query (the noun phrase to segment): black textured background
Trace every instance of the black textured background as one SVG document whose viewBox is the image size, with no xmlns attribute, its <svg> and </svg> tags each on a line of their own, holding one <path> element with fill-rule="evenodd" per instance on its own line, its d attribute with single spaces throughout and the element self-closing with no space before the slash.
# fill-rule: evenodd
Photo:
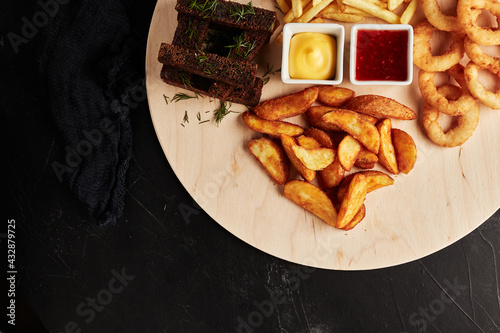
<svg viewBox="0 0 500 333">
<path fill-rule="evenodd" d="M 392 268 L 360 272 L 329 271 L 304 267 L 275 258 L 251 247 L 230 234 L 195 206 L 169 166 L 155 135 L 144 94 L 142 82 L 138 81 L 130 111 L 134 135 L 134 156 L 128 174 L 125 213 L 115 226 L 97 227 L 64 183 L 58 182 L 50 163 L 64 160 L 64 150 L 52 124 L 37 74 L 37 60 L 33 57 L 36 37 L 15 53 L 5 36 L 9 31 L 20 32 L 23 17 L 30 17 L 40 9 L 35 1 L 17 0 L 2 3 L 0 10 L 1 53 L 0 92 L 1 122 L 0 141 L 2 196 L 0 203 L 5 225 L 8 218 L 16 220 L 18 312 L 16 330 L 26 332 L 43 332 L 42 325 L 50 332 L 312 332 L 500 332 L 500 293 L 498 280 L 500 257 L 500 216 L 499 212 L 465 238 L 440 252 L 420 260 Z M 132 28 L 140 38 L 133 60 L 135 68 L 143 75 L 146 39 L 155 1 L 131 1 L 126 4 Z M 89 298 L 104 297 L 114 276 L 113 271 L 126 273 L 130 278 L 123 290 L 114 294 L 108 304 L 93 311 L 96 316 L 81 315 L 76 311 L 81 303 L 87 311 Z M 181 213 L 187 206 L 192 214 L 186 219 Z M 5 241 L 2 234 L 2 250 L 5 254 Z"/>
</svg>

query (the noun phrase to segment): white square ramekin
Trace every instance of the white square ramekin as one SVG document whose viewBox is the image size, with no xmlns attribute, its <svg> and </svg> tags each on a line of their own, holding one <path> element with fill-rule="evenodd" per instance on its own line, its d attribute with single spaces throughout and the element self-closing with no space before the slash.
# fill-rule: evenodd
<svg viewBox="0 0 500 333">
<path fill-rule="evenodd" d="M 283 45 L 281 76 L 283 83 L 296 84 L 332 85 L 341 83 L 343 79 L 344 40 L 345 36 L 344 28 L 342 25 L 330 23 L 287 23 L 283 29 Z M 303 32 L 313 32 L 327 34 L 335 37 L 337 50 L 336 51 L 336 67 L 335 78 L 328 80 L 318 80 L 296 79 L 292 79 L 289 74 L 289 59 L 290 41 L 293 35 Z"/>
<path fill-rule="evenodd" d="M 413 29 L 411 25 L 405 24 L 356 24 L 351 27 L 350 48 L 350 62 L 349 66 L 350 78 L 350 82 L 355 85 L 408 85 L 412 83 L 413 75 Z M 363 80 L 363 81 L 356 80 L 355 76 L 356 64 L 357 36 L 358 30 L 377 30 L 381 31 L 386 30 L 403 30 L 408 32 L 407 61 L 407 79 L 403 81 L 372 80 L 370 81 Z"/>
</svg>

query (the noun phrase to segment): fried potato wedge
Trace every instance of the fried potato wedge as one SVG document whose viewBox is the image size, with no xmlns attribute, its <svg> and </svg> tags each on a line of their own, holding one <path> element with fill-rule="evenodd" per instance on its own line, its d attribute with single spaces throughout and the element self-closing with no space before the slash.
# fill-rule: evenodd
<svg viewBox="0 0 500 333">
<path fill-rule="evenodd" d="M 388 117 L 379 122 L 376 126 L 379 132 L 380 136 L 380 148 L 378 153 L 379 163 L 383 166 L 390 172 L 394 174 L 398 174 L 399 172 L 396 157 L 394 146 L 393 146 L 391 133 L 392 125 L 391 121 Z"/>
<path fill-rule="evenodd" d="M 335 109 L 337 110 L 325 114 L 322 118 L 325 122 L 333 124 L 340 127 L 346 132 L 350 134 L 369 150 L 376 154 L 378 153 L 380 142 L 379 134 L 377 128 L 372 124 L 361 117 L 358 113 L 349 110 Z"/>
<path fill-rule="evenodd" d="M 416 162 L 417 158 L 417 151 L 415 143 L 413 139 L 409 134 L 402 130 L 393 128 L 391 131 L 392 136 L 392 140 L 395 151 L 398 168 L 401 173 L 408 174 L 412 170 Z"/>
<path fill-rule="evenodd" d="M 326 148 L 335 149 L 335 145 L 332 139 L 328 134 L 321 130 L 313 127 L 309 128 L 304 131 L 304 135 L 308 137 L 314 138 L 322 147 Z"/>
<path fill-rule="evenodd" d="M 256 132 L 263 133 L 273 136 L 278 137 L 282 134 L 284 134 L 295 137 L 303 134 L 304 130 L 303 128 L 297 125 L 288 122 L 280 121 L 273 121 L 264 119 L 251 112 L 248 111 L 243 113 L 241 117 L 246 125 L 252 130 Z"/>
<path fill-rule="evenodd" d="M 269 174 L 275 183 L 279 185 L 284 185 L 288 180 L 290 171 L 289 168 L 289 163 L 285 156 L 284 152 L 280 145 L 274 141 L 268 138 L 262 137 L 263 138 L 253 139 L 248 142 L 247 146 L 250 152 L 262 165 Z"/>
<path fill-rule="evenodd" d="M 360 152 L 362 151 L 363 147 L 360 142 L 350 135 L 347 135 L 339 144 L 337 153 L 339 158 L 339 162 L 346 171 L 350 171 L 352 167 L 355 163 Z"/>
<path fill-rule="evenodd" d="M 394 184 L 394 179 L 387 174 L 383 172 L 375 170 L 370 170 L 366 171 L 357 172 L 364 175 L 366 179 L 368 184 L 367 193 L 373 192 L 377 189 Z M 356 174 L 350 174 L 342 180 L 340 184 L 337 189 L 337 199 L 340 203 L 343 197 L 352 178 Z"/>
<path fill-rule="evenodd" d="M 351 99 L 355 97 L 355 93 L 352 89 L 338 87 L 334 86 L 328 86 L 322 85 L 324 86 L 318 86 L 319 91 L 318 96 L 318 101 L 328 106 L 334 107 L 338 107 L 342 105 Z"/>
<path fill-rule="evenodd" d="M 364 204 L 361 207 L 350 222 L 342 229 L 346 231 L 347 231 L 352 229 L 363 220 L 366 215 L 366 208 Z"/>
<path fill-rule="evenodd" d="M 346 227 L 352 220 L 363 204 L 366 197 L 368 187 L 368 183 L 365 176 L 360 173 L 356 173 L 353 177 L 348 186 L 344 196 L 343 196 L 337 216 L 336 227 L 342 229 Z"/>
<path fill-rule="evenodd" d="M 335 152 L 333 149 L 323 148 L 318 148 L 308 149 L 298 145 L 294 145 L 292 148 L 295 155 L 308 169 L 316 171 L 322 170 L 332 163 L 335 157 Z"/>
<path fill-rule="evenodd" d="M 378 116 L 405 120 L 413 120 L 417 118 L 416 114 L 413 110 L 402 104 L 392 99 L 377 95 L 362 95 L 355 97 L 346 103 L 343 107 L 350 110 L 363 113 L 374 116 Z"/>
<path fill-rule="evenodd" d="M 311 137 L 305 136 L 306 135 L 302 135 L 296 138 L 299 145 L 305 148 L 310 149 L 314 149 L 321 148 L 322 146 L 317 140 Z"/>
<path fill-rule="evenodd" d="M 316 171 L 310 169 L 305 166 L 295 154 L 293 147 L 298 145 L 297 144 L 296 140 L 292 137 L 282 134 L 280 137 L 283 148 L 291 163 L 302 177 L 309 182 L 314 179 L 316 175 Z"/>
<path fill-rule="evenodd" d="M 273 99 L 258 104 L 253 110 L 261 118 L 269 120 L 279 120 L 301 114 L 307 111 L 317 98 L 318 94 L 318 87 L 310 87 L 296 93 Z"/>
<path fill-rule="evenodd" d="M 324 169 L 318 172 L 318 178 L 319 184 L 321 188 L 326 189 L 332 188 L 339 185 L 344 177 L 345 171 L 340 163 L 339 158 L 337 154 L 333 162 Z"/>
<path fill-rule="evenodd" d="M 354 165 L 360 168 L 365 169 L 372 169 L 378 161 L 378 156 L 375 154 L 369 151 L 365 148 L 363 146 L 363 148 L 358 155 Z"/>
<path fill-rule="evenodd" d="M 332 107 L 324 106 L 314 106 L 309 108 L 305 114 L 308 122 L 311 126 L 320 129 L 324 131 L 332 131 L 341 132 L 343 131 L 339 126 L 326 122 L 322 120 L 322 116 L 327 113 L 333 111 Z"/>
<path fill-rule="evenodd" d="M 290 199 L 302 207 L 320 218 L 329 225 L 336 226 L 337 212 L 331 200 L 321 189 L 309 183 L 298 180 L 292 180 L 284 185 L 284 196 Z"/>
</svg>

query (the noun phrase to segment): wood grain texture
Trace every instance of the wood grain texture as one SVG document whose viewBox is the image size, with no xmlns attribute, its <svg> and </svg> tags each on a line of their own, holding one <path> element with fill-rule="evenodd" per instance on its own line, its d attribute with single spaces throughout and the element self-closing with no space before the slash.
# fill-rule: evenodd
<svg viewBox="0 0 500 333">
<path fill-rule="evenodd" d="M 147 88 L 152 120 L 162 148 L 171 166 L 183 185 L 200 206 L 218 223 L 240 239 L 265 252 L 289 261 L 321 268 L 345 270 L 359 270 L 379 268 L 400 264 L 423 257 L 447 246 L 471 232 L 496 211 L 500 206 L 500 112 L 482 106 L 480 123 L 473 137 L 463 146 L 450 149 L 439 148 L 428 139 L 421 125 L 423 101 L 416 83 L 417 67 L 414 72 L 413 84 L 405 87 L 391 86 L 352 86 L 349 81 L 347 60 L 344 65 L 344 81 L 340 86 L 354 89 L 357 94 L 380 94 L 398 100 L 416 111 L 420 115 L 417 121 L 393 121 L 393 127 L 403 129 L 415 139 L 418 151 L 418 159 L 414 170 L 407 175 L 395 175 L 395 184 L 369 194 L 365 203 L 367 212 L 365 219 L 354 229 L 347 232 L 333 228 L 284 197 L 282 186 L 276 186 L 246 148 L 247 141 L 260 135 L 246 128 L 238 114 L 230 113 L 218 127 L 213 121 L 198 125 L 197 112 L 202 120 L 211 119 L 213 111 L 220 103 L 208 97 L 166 104 L 163 94 L 171 98 L 177 92 L 189 92 L 164 84 L 160 78 L 161 65 L 156 59 L 161 42 L 171 42 L 176 25 L 175 0 L 159 0 L 151 24 L 146 57 Z M 281 26 L 257 60 L 261 76 L 268 64 L 280 69 L 281 45 L 274 44 L 274 39 L 281 30 Z M 278 72 L 264 88 L 261 101 L 304 89 L 302 85 L 283 85 Z M 273 10 L 274 1 L 256 0 L 253 5 Z M 290 120 L 301 125 L 305 122 L 301 117 L 295 117 Z M 234 104 L 232 110 L 243 111 L 247 108 Z M 347 43 L 351 25 L 345 24 Z M 185 110 L 190 120 L 182 126 Z"/>
</svg>

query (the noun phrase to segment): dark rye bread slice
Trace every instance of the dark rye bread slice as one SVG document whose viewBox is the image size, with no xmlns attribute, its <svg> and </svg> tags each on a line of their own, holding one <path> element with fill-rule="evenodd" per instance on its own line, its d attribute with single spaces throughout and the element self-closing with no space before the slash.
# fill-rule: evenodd
<svg viewBox="0 0 500 333">
<path fill-rule="evenodd" d="M 234 60 L 211 53 L 203 53 L 196 50 L 189 49 L 165 43 L 162 42 L 158 57 L 158 61 L 176 68 L 204 77 L 239 87 L 252 86 L 256 77 L 257 65 L 252 63 Z"/>
<path fill-rule="evenodd" d="M 232 91 L 232 87 L 222 84 L 218 84 L 212 80 L 206 78 L 191 74 L 188 82 L 184 79 L 191 73 L 187 73 L 167 65 L 162 65 L 161 78 L 167 84 L 190 90 L 200 94 L 221 99 L 222 100 L 226 100 L 229 95 Z M 227 89 L 221 86 L 230 87 Z"/>
<path fill-rule="evenodd" d="M 178 20 L 178 24 L 174 36 L 172 43 L 174 45 L 185 47 L 191 49 L 201 48 L 206 36 L 209 26 L 209 22 L 205 20 L 200 19 L 196 17 L 183 14 L 179 12 L 177 20 Z"/>
<path fill-rule="evenodd" d="M 250 106 L 254 106 L 259 103 L 262 91 L 263 81 L 259 78 L 256 79 L 253 86 L 242 88 L 235 88 L 227 84 L 218 82 L 214 82 L 211 80 L 193 75 L 194 81 L 187 83 L 182 81 L 179 75 L 186 74 L 176 69 L 164 64 L 161 71 L 161 78 L 167 84 L 183 88 L 208 96 L 217 98 L 223 101 L 229 101 Z"/>
<path fill-rule="evenodd" d="M 238 88 L 234 88 L 227 98 L 228 101 L 250 106 L 254 106 L 258 104 L 260 100 L 262 89 L 264 84 L 262 79 L 256 78 L 254 85 L 252 87 Z"/>
<path fill-rule="evenodd" d="M 175 8 L 178 12 L 194 16 L 230 27 L 246 30 L 253 30 L 272 33 L 278 28 L 279 22 L 274 11 L 253 7 L 250 1 L 247 5 L 234 2 L 221 0 L 178 0 Z"/>
</svg>

